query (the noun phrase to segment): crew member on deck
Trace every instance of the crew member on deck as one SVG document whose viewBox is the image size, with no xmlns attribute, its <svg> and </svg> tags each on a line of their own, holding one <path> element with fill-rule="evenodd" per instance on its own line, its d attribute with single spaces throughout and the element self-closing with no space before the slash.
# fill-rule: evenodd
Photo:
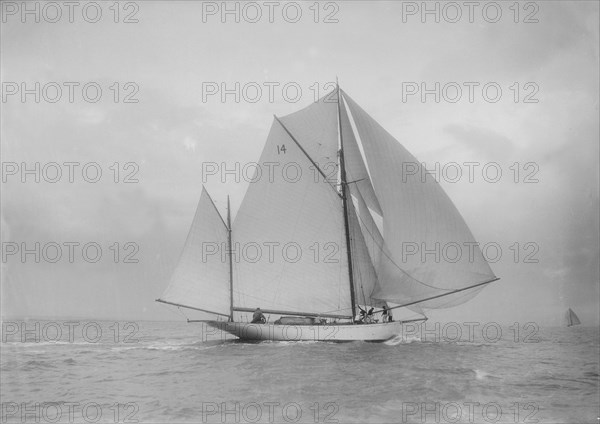
<svg viewBox="0 0 600 424">
<path fill-rule="evenodd" d="M 260 308 L 257 308 L 253 314 L 253 318 L 251 322 L 252 323 L 258 323 L 262 324 L 266 323 L 266 319 Z"/>
<path fill-rule="evenodd" d="M 373 313 L 374 308 L 372 307 L 371 307 L 368 312 L 364 323 L 371 324 L 375 322 L 374 318 Z"/>
<path fill-rule="evenodd" d="M 364 321 L 366 317 L 366 311 L 364 310 L 359 306 L 358 307 L 360 310 L 359 318 L 354 320 L 357 323 L 364 323 Z"/>
<path fill-rule="evenodd" d="M 388 308 L 387 305 L 384 305 L 383 308 L 382 318 L 382 322 L 390 322 L 392 321 L 392 317 L 391 312 Z"/>
</svg>

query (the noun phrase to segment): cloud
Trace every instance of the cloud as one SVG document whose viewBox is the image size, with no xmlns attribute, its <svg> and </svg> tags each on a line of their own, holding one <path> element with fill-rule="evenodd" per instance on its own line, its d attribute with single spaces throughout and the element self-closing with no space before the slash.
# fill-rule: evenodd
<svg viewBox="0 0 600 424">
<path fill-rule="evenodd" d="M 486 159 L 506 163 L 514 152 L 516 148 L 513 142 L 506 135 L 496 133 L 495 131 L 466 124 L 450 124 L 444 127 L 444 131 L 450 135 L 461 144 L 474 152 L 479 156 Z"/>
</svg>

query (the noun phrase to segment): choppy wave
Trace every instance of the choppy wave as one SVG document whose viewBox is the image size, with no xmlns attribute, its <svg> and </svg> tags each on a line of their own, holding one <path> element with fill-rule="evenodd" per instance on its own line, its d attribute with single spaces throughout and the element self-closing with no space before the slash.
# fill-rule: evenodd
<svg viewBox="0 0 600 424">
<path fill-rule="evenodd" d="M 120 405 L 121 421 L 127 412 L 140 422 L 198 422 L 211 408 L 223 406 L 248 412 L 251 404 L 258 403 L 267 414 L 264 404 L 278 404 L 278 414 L 286 404 L 301 408 L 303 415 L 300 423 L 314 422 L 315 410 L 319 412 L 319 423 L 326 417 L 346 423 L 379 422 L 398 422 L 404 414 L 405 422 L 423 422 L 419 408 L 440 408 L 441 422 L 466 422 L 464 404 L 499 405 L 505 413 L 499 423 L 513 417 L 515 404 L 522 418 L 528 416 L 541 422 L 595 422 L 598 415 L 598 342 L 597 329 L 575 333 L 559 329 L 545 329 L 537 344 L 506 340 L 496 343 L 475 342 L 457 343 L 422 341 L 419 336 L 397 336 L 383 343 L 271 342 L 249 343 L 232 340 L 203 340 L 194 326 L 150 323 L 149 328 L 140 327 L 141 334 L 136 343 L 7 343 L 2 345 L 0 388 L 4 402 L 63 402 L 96 403 L 102 407 L 103 417 L 99 422 L 113 421 L 114 404 Z M 206 422 L 222 422 L 218 411 L 206 417 Z M 259 422 L 269 422 L 265 414 Z M 288 422 L 280 414 L 278 422 Z M 251 422 L 240 415 L 240 422 Z"/>
</svg>

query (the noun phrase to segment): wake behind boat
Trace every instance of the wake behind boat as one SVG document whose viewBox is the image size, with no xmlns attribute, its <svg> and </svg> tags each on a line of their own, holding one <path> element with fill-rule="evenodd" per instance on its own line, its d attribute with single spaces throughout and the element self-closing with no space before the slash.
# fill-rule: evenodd
<svg viewBox="0 0 600 424">
<path fill-rule="evenodd" d="M 384 341 L 398 335 L 407 322 L 427 320 L 424 310 L 456 306 L 471 299 L 488 284 L 497 280 L 461 215 L 436 181 L 406 149 L 339 88 L 302 110 L 281 118 L 275 117 L 253 178 L 232 226 L 228 199 L 226 221 L 222 217 L 204 187 L 179 263 L 165 292 L 157 301 L 206 313 L 221 318 L 201 321 L 246 340 Z M 430 260 L 414 253 L 414 246 L 430 249 L 441 246 L 469 247 L 469 255 L 459 255 L 451 261 Z M 272 323 L 248 322 L 259 306 L 264 314 L 283 317 Z M 412 310 L 413 319 L 392 321 L 392 309 Z"/>
</svg>

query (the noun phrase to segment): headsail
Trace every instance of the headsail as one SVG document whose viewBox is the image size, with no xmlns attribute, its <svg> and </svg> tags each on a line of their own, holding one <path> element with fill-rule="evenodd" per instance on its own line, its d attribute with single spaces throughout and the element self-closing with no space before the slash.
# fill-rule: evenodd
<svg viewBox="0 0 600 424">
<path fill-rule="evenodd" d="M 203 186 L 199 203 L 180 258 L 169 284 L 159 301 L 189 308 L 226 316 L 230 315 L 230 296 L 228 259 L 225 254 L 228 233 L 227 228 L 208 193 Z"/>
<path fill-rule="evenodd" d="M 258 165 L 257 174 L 251 183 L 238 212 L 233 226 L 234 268 L 234 302 L 237 307 L 259 307 L 266 309 L 323 314 L 341 312 L 350 315 L 351 307 L 341 200 L 335 184 L 336 169 L 325 169 L 324 165 L 336 160 L 337 150 L 336 103 L 329 103 L 324 98 L 305 109 L 274 121 Z M 317 162 L 320 172 L 315 166 Z"/>
<path fill-rule="evenodd" d="M 349 202 L 349 227 L 351 243 L 351 249 L 354 279 L 355 298 L 358 304 L 369 306 L 382 306 L 386 303 L 380 299 L 376 299 L 372 296 L 379 288 L 377 275 L 375 266 L 365 239 L 359 218 L 359 213 L 353 202 Z"/>
<path fill-rule="evenodd" d="M 363 177 L 368 169 L 368 179 L 361 185 L 356 183 L 356 189 L 366 202 L 372 196 L 371 184 L 383 216 L 383 243 L 379 247 L 382 256 L 376 268 L 380 288 L 373 296 L 379 299 L 401 304 L 431 299 L 418 304 L 418 308 L 438 308 L 454 306 L 470 299 L 483 288 L 482 284 L 496 279 L 462 217 L 452 202 L 431 175 L 425 175 L 421 163 L 346 94 L 342 92 L 343 98 L 349 107 L 343 110 L 354 123 L 357 131 L 357 137 L 350 133 L 349 124 L 342 127 L 344 139 L 356 143 L 356 148 L 347 148 L 349 174 Z M 376 212 L 376 204 L 372 200 L 369 208 Z"/>
</svg>

